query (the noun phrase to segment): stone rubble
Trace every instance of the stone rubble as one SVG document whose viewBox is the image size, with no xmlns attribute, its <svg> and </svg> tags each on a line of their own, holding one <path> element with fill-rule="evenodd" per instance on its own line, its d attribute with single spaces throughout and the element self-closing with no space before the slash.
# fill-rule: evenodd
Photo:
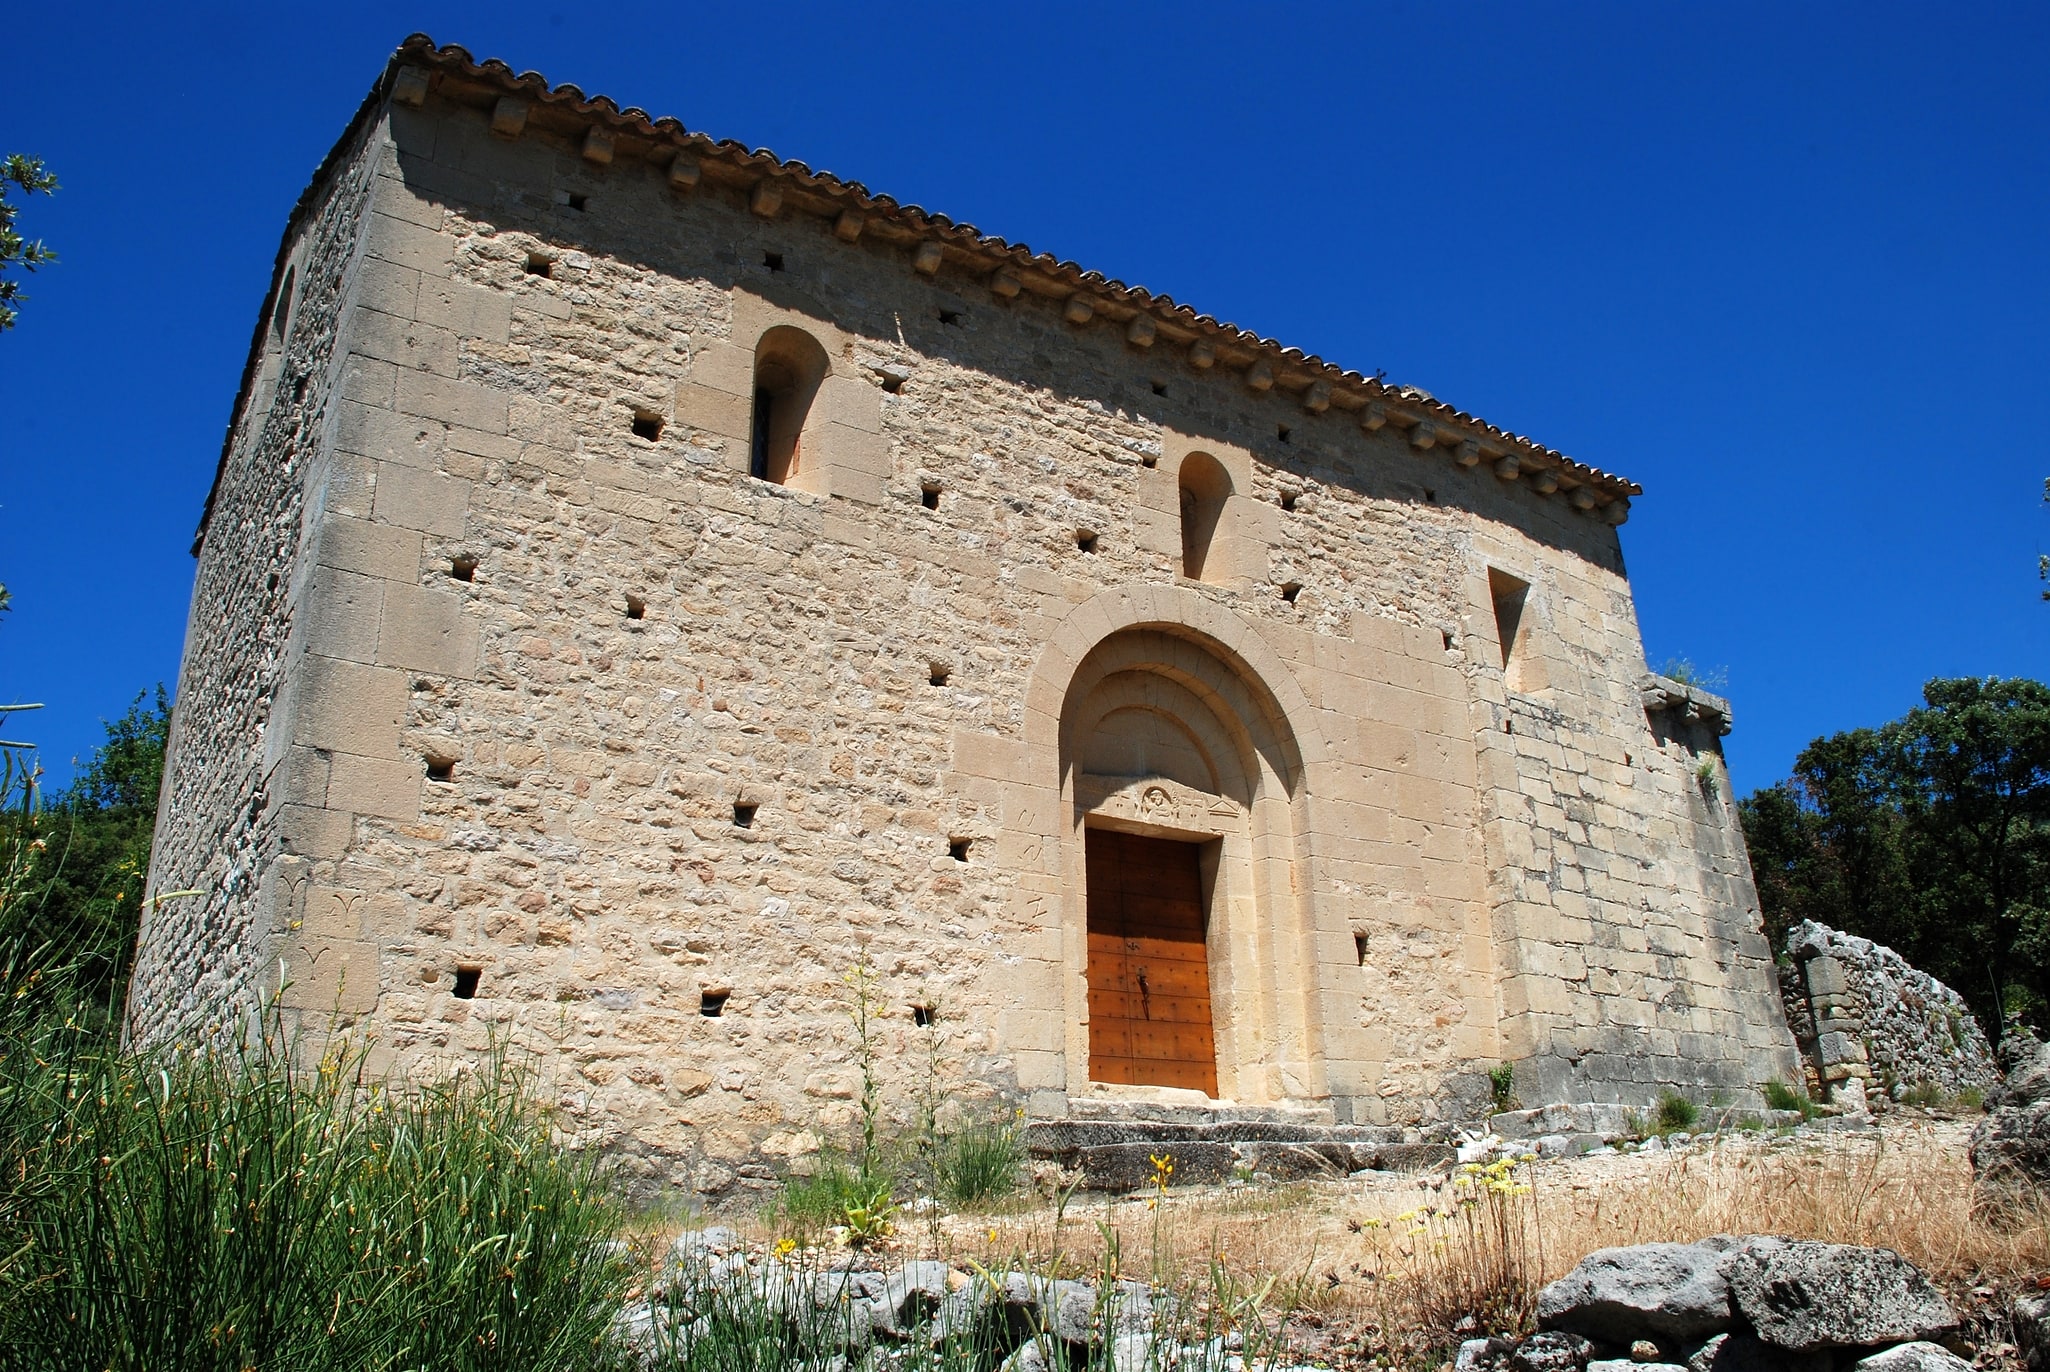
<svg viewBox="0 0 2050 1372">
<path fill-rule="evenodd" d="M 786 1343 L 809 1354 L 824 1351 L 819 1372 L 843 1372 L 875 1353 L 864 1365 L 875 1368 L 919 1345 L 971 1347 L 985 1372 L 1042 1372 L 1057 1366 L 1103 1365 L 1106 1349 L 1111 1372 L 1159 1372 L 1171 1368 L 1244 1372 L 1242 1335 L 1215 1331 L 1188 1315 L 1174 1298 L 1138 1280 L 1100 1284 L 1017 1271 L 962 1271 L 938 1261 L 916 1260 L 885 1270 L 865 1269 L 857 1253 L 822 1262 L 748 1253 L 730 1229 L 711 1227 L 676 1238 L 649 1295 L 626 1308 L 614 1324 L 614 1339 L 646 1368 L 667 1364 L 724 1313 L 748 1325 L 763 1319 L 781 1323 Z M 1272 1367 L 1260 1358 L 1260 1372 L 1311 1372 L 1308 1368 Z"/>
<path fill-rule="evenodd" d="M 1539 1332 L 1522 1341 L 1469 1339 L 1454 1366 L 1461 1372 L 1726 1372 L 1957 1372 L 1971 1365 L 1934 1341 L 1955 1332 L 1960 1322 L 1952 1307 L 1919 1270 L 1891 1250 L 1752 1236 L 1718 1235 L 1692 1244 L 1660 1243 L 1596 1251 L 1539 1294 Z"/>
<path fill-rule="evenodd" d="M 1975 1207 L 1983 1217 L 1996 1221 L 2038 1198 L 2050 1180 L 2050 1047 L 2018 1033 L 2008 1037 L 2025 1041 L 2013 1045 L 2014 1061 L 2010 1077 L 1985 1120 L 1974 1131 L 1969 1149 L 1975 1188 Z"/>
</svg>

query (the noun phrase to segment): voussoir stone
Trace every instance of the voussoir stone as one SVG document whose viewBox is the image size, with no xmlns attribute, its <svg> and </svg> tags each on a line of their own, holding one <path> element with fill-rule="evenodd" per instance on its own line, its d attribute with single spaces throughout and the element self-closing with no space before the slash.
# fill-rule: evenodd
<svg viewBox="0 0 2050 1372">
<path fill-rule="evenodd" d="M 1723 1273 L 1727 1254 L 1702 1245 L 1660 1243 L 1599 1250 L 1586 1256 L 1567 1275 L 1546 1286 L 1539 1294 L 1538 1321 L 1541 1329 L 1569 1331 L 1602 1343 L 1627 1345 L 1641 1338 L 1694 1341 L 1732 1328 L 1733 1316 L 1729 1287 Z"/>
<path fill-rule="evenodd" d="M 1828 1348 L 1865 1347 L 1924 1339 L 1954 1329 L 1958 1319 L 1948 1303 L 1920 1271 L 1892 1250 L 1798 1241 L 1760 1251 L 1739 1253 L 1729 1266 L 1728 1287 L 1736 1310 L 1764 1342 L 1797 1353 Z"/>
</svg>

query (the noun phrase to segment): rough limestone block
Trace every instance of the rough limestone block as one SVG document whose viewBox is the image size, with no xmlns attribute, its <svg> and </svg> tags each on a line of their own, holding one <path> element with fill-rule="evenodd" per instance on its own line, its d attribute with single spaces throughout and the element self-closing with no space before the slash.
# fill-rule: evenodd
<svg viewBox="0 0 2050 1372">
<path fill-rule="evenodd" d="M 444 277 L 449 274 L 452 258 L 453 240 L 444 234 L 389 214 L 373 211 L 366 226 L 366 245 L 369 256 L 393 264 L 418 270 L 428 277 Z"/>
<path fill-rule="evenodd" d="M 476 674 L 480 659 L 480 635 L 476 624 L 464 615 L 462 598 L 454 593 L 412 585 L 394 584 L 387 586 L 378 651 L 380 664 L 457 678 L 470 678 Z"/>
<path fill-rule="evenodd" d="M 366 942 L 292 939 L 285 943 L 278 954 L 284 988 L 279 1000 L 284 1007 L 317 1013 L 360 1014 L 376 1009 L 379 991 L 379 958 L 377 946 Z"/>
<path fill-rule="evenodd" d="M 406 675 L 397 670 L 308 654 L 297 690 L 298 703 L 294 741 L 303 745 L 368 758 L 398 759 L 398 731 L 407 706 Z"/>
<path fill-rule="evenodd" d="M 1843 997 L 1849 992 L 1844 966 L 1837 958 L 1827 955 L 1818 955 L 1808 960 L 1804 965 L 1804 972 L 1810 995 L 1814 997 Z"/>
<path fill-rule="evenodd" d="M 424 784 L 424 764 L 417 761 L 374 758 L 339 752 L 331 754 L 326 798 L 327 808 L 398 820 L 412 820 L 419 816 L 421 791 Z"/>
<path fill-rule="evenodd" d="M 365 663 L 375 663 L 384 589 L 390 583 L 380 578 L 318 565 L 309 581 L 298 625 L 304 635 L 302 647 L 316 655 Z"/>
<path fill-rule="evenodd" d="M 1820 1035 L 1817 1041 L 1817 1051 L 1819 1059 L 1826 1067 L 1847 1064 L 1864 1064 L 1867 1060 L 1862 1042 L 1851 1034 L 1840 1032 L 1828 1032 Z"/>
<path fill-rule="evenodd" d="M 387 408 L 346 402 L 339 406 L 335 435 L 336 451 L 357 454 L 382 462 L 393 462 L 412 467 L 435 469 L 439 468 L 448 430 L 441 423 L 397 414 Z"/>
<path fill-rule="evenodd" d="M 305 804 L 284 804 L 278 810 L 277 829 L 284 852 L 312 859 L 335 859 L 344 855 L 353 834 L 353 817 L 347 813 Z M 323 774 L 320 790 L 325 794 L 325 778 Z"/>
<path fill-rule="evenodd" d="M 430 471 L 397 464 L 381 464 L 377 472 L 374 517 L 379 521 L 446 537 L 458 537 L 464 532 L 471 483 Z"/>
<path fill-rule="evenodd" d="M 1923 1340 L 1950 1332 L 1958 1323 L 1955 1311 L 1922 1273 L 1893 1250 L 1801 1241 L 1748 1250 L 1734 1258 L 1727 1277 L 1734 1307 L 1764 1342 L 1795 1353 Z"/>
<path fill-rule="evenodd" d="M 422 322 L 439 326 L 466 340 L 505 343 L 510 339 L 511 298 L 501 291 L 459 282 L 429 280 L 418 286 L 412 316 Z"/>
<path fill-rule="evenodd" d="M 347 346 L 353 354 L 389 362 L 403 371 L 421 371 L 452 379 L 457 374 L 458 354 L 457 336 L 451 331 L 403 317 L 365 309 L 355 312 Z"/>
<path fill-rule="evenodd" d="M 747 466 L 746 448 L 752 411 L 752 395 L 741 395 L 687 381 L 677 387 L 675 412 L 678 424 L 732 440 L 739 446 L 738 470 L 745 471 Z"/>
<path fill-rule="evenodd" d="M 384 580 L 413 583 L 419 576 L 423 544 L 419 532 L 352 518 L 331 516 L 323 523 L 316 545 L 316 562 L 322 566 Z"/>
<path fill-rule="evenodd" d="M 397 381 L 395 408 L 402 413 L 496 434 L 507 433 L 507 394 L 479 385 L 416 372 L 399 372 Z"/>
</svg>

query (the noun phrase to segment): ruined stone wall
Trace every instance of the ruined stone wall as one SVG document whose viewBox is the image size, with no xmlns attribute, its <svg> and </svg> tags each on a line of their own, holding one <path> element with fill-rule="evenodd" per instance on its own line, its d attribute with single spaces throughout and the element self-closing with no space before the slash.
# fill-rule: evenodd
<svg viewBox="0 0 2050 1372">
<path fill-rule="evenodd" d="M 858 1071 L 845 1008 L 851 967 L 872 968 L 881 1015 L 875 1043 L 893 1110 L 907 1112 L 935 1054 L 958 1109 L 1000 1097 L 1058 1116 L 1089 1084 L 1078 842 L 1086 741 L 1063 732 L 1092 672 L 1118 664 L 1216 724 L 1239 751 L 1231 797 L 1160 788 L 1162 805 L 1244 836 L 1246 874 L 1225 920 L 1235 1096 L 1351 1120 L 1419 1120 L 1461 1108 L 1496 1060 L 1543 1059 L 1544 1085 L 1607 1099 L 1666 1080 L 1748 1086 L 1793 1049 L 1775 1012 L 1746 1002 L 1755 912 L 1727 816 L 1694 807 L 1691 746 L 1654 736 L 1638 688 L 1643 661 L 1614 529 L 1568 505 L 1338 413 L 1319 414 L 946 269 L 914 273 L 904 248 L 622 161 L 428 97 L 375 130 L 376 185 L 341 341 L 347 358 L 306 582 L 301 701 L 281 735 L 300 838 L 278 859 L 280 954 L 303 970 L 292 1002 L 304 1012 L 371 1017 L 381 1061 L 406 1071 L 502 1037 L 539 1052 L 567 1121 L 707 1196 L 758 1183 L 852 1122 Z M 756 350 L 798 329 L 826 354 L 796 476 L 781 486 L 746 475 Z M 1180 467 L 1201 452 L 1228 471 L 1233 491 L 1201 581 L 1181 571 Z M 1530 584 L 1525 624 L 1504 671 L 1489 569 Z"/>
<path fill-rule="evenodd" d="M 344 141 L 310 189 L 288 232 L 210 505 L 193 590 L 152 854 L 145 915 L 129 995 L 130 1030 L 152 1039 L 218 1023 L 250 1005 L 270 962 L 276 855 L 289 840 L 290 814 L 280 820 L 278 718 L 297 690 L 292 639 L 312 569 L 307 536 L 329 465 L 335 394 L 345 353 L 337 345 L 373 179 L 359 137 Z"/>
<path fill-rule="evenodd" d="M 1950 987 L 1914 967 L 1889 947 L 1806 920 L 1787 933 L 1787 961 L 1779 973 L 1790 1023 L 1806 1059 L 1808 1086 L 1819 1098 L 1864 1102 L 1869 1091 L 1890 1093 L 1896 1100 L 1922 1091 L 1953 1099 L 1968 1092 L 1989 1093 L 2001 1084 L 2002 1073 L 1991 1046 L 1964 999 Z"/>
</svg>

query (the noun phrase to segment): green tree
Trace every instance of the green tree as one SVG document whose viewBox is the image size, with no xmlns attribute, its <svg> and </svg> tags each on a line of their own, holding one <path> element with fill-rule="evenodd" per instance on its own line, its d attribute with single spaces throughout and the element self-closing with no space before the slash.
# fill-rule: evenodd
<svg viewBox="0 0 2050 1372">
<path fill-rule="evenodd" d="M 1739 806 L 1769 932 L 1778 948 L 1788 927 L 1807 918 L 1882 941 L 1961 992 L 1996 1037 L 2010 1014 L 2039 1020 L 2050 1007 L 2050 686 L 2027 679 L 1934 679 L 1924 687 L 1924 705 L 1878 730 L 1855 730 L 1816 740 L 1797 758 L 1793 778 L 1747 797 Z"/>
<path fill-rule="evenodd" d="M 18 898 L 25 942 L 47 950 L 46 958 L 75 967 L 80 987 L 110 1014 L 119 1010 L 132 958 L 147 874 L 171 705 L 162 685 L 138 695 L 122 718 L 106 724 L 106 738 L 66 790 L 52 795 L 38 811 L 10 811 L 9 823 L 27 826 L 40 844 L 25 890 Z"/>
<path fill-rule="evenodd" d="M 55 175 L 47 171 L 40 159 L 13 153 L 0 162 L 0 274 L 15 269 L 33 272 L 40 266 L 57 261 L 56 254 L 41 241 L 24 239 L 14 226 L 20 206 L 9 201 L 11 190 L 16 187 L 24 197 L 38 192 L 53 193 L 59 188 Z M 12 328 L 17 318 L 16 302 L 27 298 L 20 292 L 20 282 L 0 277 L 0 333 Z"/>
</svg>

